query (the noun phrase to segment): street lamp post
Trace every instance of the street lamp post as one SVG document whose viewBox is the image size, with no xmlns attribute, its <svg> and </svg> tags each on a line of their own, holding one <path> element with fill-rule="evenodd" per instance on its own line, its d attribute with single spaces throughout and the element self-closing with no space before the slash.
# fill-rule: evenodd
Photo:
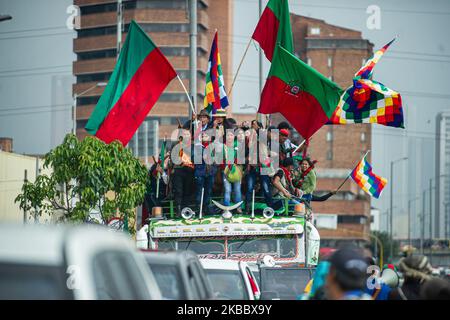
<svg viewBox="0 0 450 320">
<path fill-rule="evenodd" d="M 391 161 L 390 166 L 390 187 L 391 185 L 390 192 L 390 239 L 391 237 L 390 246 L 390 259 L 392 263 L 393 257 L 393 184 L 394 186 L 393 179 L 394 175 L 393 174 L 394 163 L 409 159 L 407 158 L 409 157 L 403 157 L 403 158 L 395 160 L 396 161 Z"/>
<path fill-rule="evenodd" d="M 98 82 L 100 83 L 97 83 L 93 86 L 87 89 L 79 94 L 75 93 L 73 99 L 73 125 L 72 132 L 75 136 L 76 134 L 77 125 L 76 121 L 77 121 L 76 117 L 77 99 L 85 94 L 98 87 L 102 87 L 106 86 L 107 83 L 103 82 Z"/>
<path fill-rule="evenodd" d="M 433 179 L 436 178 L 436 183 L 437 185 L 438 184 L 441 177 L 445 177 L 448 175 L 444 174 L 443 174 L 438 176 L 430 178 L 429 183 L 430 200 L 429 204 L 430 216 L 430 225 L 429 229 L 430 233 L 430 263 L 432 263 L 432 258 L 433 252 L 432 254 L 433 237 L 432 233 L 433 229 L 433 221 L 432 202 L 432 191 L 434 188 L 437 192 L 437 188 L 436 185 L 433 187 L 432 184 Z"/>
<path fill-rule="evenodd" d="M 408 240 L 409 246 L 411 249 L 411 203 L 419 199 L 419 197 L 415 197 L 414 199 L 410 199 L 408 202 Z"/>
<path fill-rule="evenodd" d="M 448 217 L 449 219 L 448 212 L 448 207 L 450 203 L 449 202 L 445 202 L 447 203 L 444 203 L 445 213 L 445 239 L 447 240 L 449 237 L 448 230 L 449 224 Z"/>
</svg>

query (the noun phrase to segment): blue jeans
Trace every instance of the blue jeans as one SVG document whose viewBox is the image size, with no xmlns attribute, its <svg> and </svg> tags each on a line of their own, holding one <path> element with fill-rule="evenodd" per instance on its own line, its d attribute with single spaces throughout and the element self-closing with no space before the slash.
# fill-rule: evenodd
<svg viewBox="0 0 450 320">
<path fill-rule="evenodd" d="M 271 180 L 269 176 L 267 175 L 259 175 L 261 174 L 255 171 L 257 170 L 250 170 L 250 171 L 247 176 L 247 183 L 246 202 L 249 206 L 252 200 L 252 194 L 255 187 L 257 177 L 259 176 L 261 185 L 265 200 L 266 204 L 266 205 L 271 207 L 273 206 L 271 188 Z"/>
<path fill-rule="evenodd" d="M 224 194 L 224 205 L 227 206 L 231 205 L 230 204 L 232 190 L 233 192 L 234 203 L 238 203 L 242 200 L 241 187 L 241 181 L 232 183 L 227 180 L 223 174 Z"/>
<path fill-rule="evenodd" d="M 194 178 L 195 184 L 195 196 L 196 204 L 200 207 L 201 199 L 202 188 L 204 188 L 203 207 L 204 208 L 205 208 L 210 204 L 212 188 L 213 188 L 214 176 L 210 175 L 211 176 L 197 176 Z"/>
</svg>

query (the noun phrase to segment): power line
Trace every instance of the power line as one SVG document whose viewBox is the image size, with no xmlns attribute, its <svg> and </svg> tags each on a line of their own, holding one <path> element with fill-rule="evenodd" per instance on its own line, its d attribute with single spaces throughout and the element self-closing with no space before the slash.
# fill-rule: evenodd
<svg viewBox="0 0 450 320">
<path fill-rule="evenodd" d="M 321 5 L 313 4 L 309 4 L 305 3 L 299 4 L 293 3 L 289 3 L 290 8 L 291 7 L 301 7 L 299 8 L 306 7 L 317 8 L 336 9 L 343 10 L 362 11 L 360 10 L 366 11 L 367 8 L 363 7 L 357 7 L 335 6 Z M 401 13 L 418 14 L 444 15 L 450 15 L 450 12 L 428 11 L 403 10 L 395 9 L 382 9 L 383 12 Z M 235 1 L 242 2 L 253 3 L 257 3 L 257 1 L 255 0 L 237 0 Z"/>
<path fill-rule="evenodd" d="M 71 63 L 67 65 L 52 66 L 42 67 L 31 68 L 19 69 L 1 70 L 0 69 L 0 73 L 8 73 L 17 72 L 28 71 L 39 70 L 52 69 L 66 67 L 72 67 Z"/>
<path fill-rule="evenodd" d="M 37 35 L 17 36 L 13 37 L 0 38 L 0 40 L 7 40 L 29 38 L 34 38 L 50 36 L 67 35 L 71 34 L 74 35 L 72 32 L 66 32 L 64 33 L 45 34 Z"/>
<path fill-rule="evenodd" d="M 0 118 L 3 117 L 13 116 L 17 116 L 33 114 L 40 113 L 59 112 L 67 111 L 71 109 L 73 107 L 71 106 L 63 108 L 56 108 L 48 110 L 37 111 L 33 112 L 34 111 L 24 112 L 10 113 L 4 114 L 0 114 Z"/>
<path fill-rule="evenodd" d="M 64 74 L 72 75 L 72 73 L 68 70 L 66 71 L 56 71 L 48 72 L 36 73 L 22 74 L 4 75 L 0 75 L 0 78 L 9 78 L 16 77 L 33 76 L 44 75 L 61 74 L 61 73 Z"/>
<path fill-rule="evenodd" d="M 0 34 L 7 34 L 14 33 L 29 32 L 40 31 L 47 30 L 62 29 L 66 29 L 68 28 L 64 26 L 60 26 L 58 27 L 48 27 L 42 28 L 26 29 L 20 30 L 6 31 L 0 32 Z"/>
<path fill-rule="evenodd" d="M 28 109 L 35 109 L 42 108 L 57 107 L 66 106 L 70 104 L 56 104 L 54 105 L 47 105 L 29 106 L 24 107 L 14 106 L 7 106 L 4 108 L 5 106 L 0 106 L 0 112 L 7 111 L 12 111 Z"/>
</svg>

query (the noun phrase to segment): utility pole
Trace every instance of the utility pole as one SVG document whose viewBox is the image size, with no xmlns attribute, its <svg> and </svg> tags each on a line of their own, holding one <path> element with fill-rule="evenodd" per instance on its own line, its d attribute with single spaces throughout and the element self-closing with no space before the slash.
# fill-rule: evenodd
<svg viewBox="0 0 450 320">
<path fill-rule="evenodd" d="M 190 96 L 195 98 L 192 102 L 197 105 L 197 48 L 197 0 L 189 0 L 189 10 L 190 32 L 190 59 L 189 57 L 190 73 L 189 83 L 190 89 Z M 192 111 L 188 103 L 188 109 L 189 119 L 192 119 Z"/>
<path fill-rule="evenodd" d="M 426 191 L 423 191 L 423 206 L 421 216 L 421 230 L 420 247 L 420 251 L 423 256 L 424 253 L 424 242 L 425 224 L 425 205 Z"/>
<path fill-rule="evenodd" d="M 27 212 L 26 207 L 24 210 L 23 223 L 26 224 L 27 222 Z M 27 171 L 25 168 L 24 173 L 24 184 L 28 182 L 27 177 Z M 24 199 L 27 200 L 26 198 Z M 24 196 L 26 197 L 26 195 Z"/>
<path fill-rule="evenodd" d="M 445 213 L 444 211 L 445 217 L 445 229 L 444 227 L 445 233 L 445 239 L 447 240 L 449 238 L 448 231 L 448 223 L 449 225 L 448 216 L 448 207 L 449 203 L 447 202 L 448 203 L 444 203 Z"/>
<path fill-rule="evenodd" d="M 263 51 L 261 47 L 259 47 L 259 96 L 260 98 L 263 88 Z M 260 0 L 258 1 L 259 5 L 259 17 L 261 17 L 263 10 L 262 0 Z M 257 117 L 258 121 L 261 123 L 263 123 L 263 115 L 259 113 L 258 112 Z"/>
<path fill-rule="evenodd" d="M 123 28 L 123 22 L 122 24 L 123 16 L 123 11 L 122 0 L 117 0 L 117 57 L 118 59 L 121 49 L 122 36 Z"/>
<path fill-rule="evenodd" d="M 394 179 L 393 169 L 394 161 L 391 161 L 390 166 L 390 182 L 391 186 L 390 191 L 390 223 L 389 234 L 391 239 L 390 244 L 390 261 L 392 264 L 393 260 L 393 190 L 394 182 L 393 177 Z"/>
<path fill-rule="evenodd" d="M 430 179 L 429 182 L 430 193 L 430 197 L 429 201 L 430 219 L 429 223 L 430 223 L 429 229 L 430 235 L 430 265 L 432 262 L 432 246 L 433 242 L 432 229 L 433 220 L 432 207 L 432 179 Z"/>
<path fill-rule="evenodd" d="M 408 243 L 410 249 L 411 247 L 411 200 L 409 200 L 408 203 Z"/>
<path fill-rule="evenodd" d="M 394 253 L 393 252 L 393 244 L 394 240 L 393 233 L 393 196 L 394 176 L 393 170 L 394 168 L 394 164 L 397 162 L 408 159 L 407 157 L 403 157 L 403 158 L 393 161 L 391 161 L 390 166 L 390 183 L 391 187 L 390 192 L 390 235 L 391 239 L 390 246 L 390 256 L 391 264 L 393 261 L 393 257 Z"/>
</svg>

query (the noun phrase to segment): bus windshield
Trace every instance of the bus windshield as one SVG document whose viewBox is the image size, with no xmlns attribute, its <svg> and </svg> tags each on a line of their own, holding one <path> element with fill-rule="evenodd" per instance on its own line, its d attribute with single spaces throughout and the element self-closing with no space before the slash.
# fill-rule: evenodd
<svg viewBox="0 0 450 320">
<path fill-rule="evenodd" d="M 296 235 L 286 235 L 281 237 L 260 237 L 256 238 L 248 237 L 230 237 L 228 240 L 228 258 L 261 258 L 268 254 L 276 258 L 296 258 L 297 246 Z"/>
<path fill-rule="evenodd" d="M 214 239 L 209 238 L 208 240 L 202 239 L 191 239 L 181 238 L 183 239 L 171 240 L 164 240 L 160 239 L 158 242 L 158 250 L 190 250 L 201 256 L 203 258 L 208 258 L 225 259 L 225 239 L 222 238 Z"/>
<path fill-rule="evenodd" d="M 251 236 L 234 236 L 223 238 L 196 238 L 158 239 L 158 250 L 190 250 L 196 253 L 200 258 L 223 259 L 257 259 L 262 258 L 267 254 L 279 259 L 288 259 L 295 258 L 298 252 L 297 243 L 297 235 L 293 234 L 292 235 L 272 236 L 261 236 L 257 237 Z M 225 246 L 227 249 L 227 255 L 225 251 Z"/>
</svg>

